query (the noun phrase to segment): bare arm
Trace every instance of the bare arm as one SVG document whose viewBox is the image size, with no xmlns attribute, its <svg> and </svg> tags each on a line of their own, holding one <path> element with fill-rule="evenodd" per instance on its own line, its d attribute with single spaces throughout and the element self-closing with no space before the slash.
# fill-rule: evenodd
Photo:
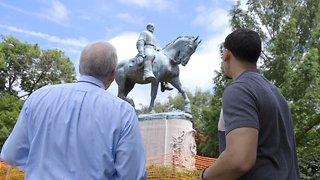
<svg viewBox="0 0 320 180">
<path fill-rule="evenodd" d="M 256 159 L 257 150 L 258 134 L 258 130 L 254 128 L 237 128 L 228 133 L 226 137 L 226 149 L 221 154 L 215 163 L 206 169 L 203 175 L 205 180 L 213 179 L 216 180 L 222 179 L 225 180 L 231 179 L 235 179 L 241 176 L 251 169 L 255 163 Z"/>
</svg>

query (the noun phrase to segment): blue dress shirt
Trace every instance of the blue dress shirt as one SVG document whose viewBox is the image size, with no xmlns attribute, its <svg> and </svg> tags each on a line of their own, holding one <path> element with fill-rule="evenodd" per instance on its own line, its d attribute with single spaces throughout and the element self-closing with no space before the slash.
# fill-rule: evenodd
<svg viewBox="0 0 320 180">
<path fill-rule="evenodd" d="M 1 154 L 1 159 L 9 164 L 18 166 L 25 170 L 25 179 L 66 180 L 74 179 L 81 180 L 106 179 L 130 179 L 135 180 L 142 179 L 146 179 L 145 163 L 146 163 L 145 153 L 138 120 L 134 108 L 124 101 L 108 93 L 100 80 L 90 76 L 82 76 L 77 83 L 63 84 L 44 87 L 34 92 L 26 101 L 20 113 L 19 118 L 11 134 L 4 145 Z"/>
</svg>

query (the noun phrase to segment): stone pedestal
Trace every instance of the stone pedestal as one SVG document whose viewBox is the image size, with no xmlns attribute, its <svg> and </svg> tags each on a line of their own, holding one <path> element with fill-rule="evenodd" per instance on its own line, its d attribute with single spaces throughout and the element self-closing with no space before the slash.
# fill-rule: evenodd
<svg viewBox="0 0 320 180">
<path fill-rule="evenodd" d="M 195 132 L 192 126 L 192 116 L 183 112 L 166 112 L 168 113 L 142 114 L 138 116 L 143 139 L 146 152 L 147 160 L 148 158 L 147 165 L 155 164 L 159 165 L 181 167 L 191 169 L 195 168 L 195 160 L 194 155 L 196 154 L 196 150 L 195 137 L 194 139 Z"/>
</svg>

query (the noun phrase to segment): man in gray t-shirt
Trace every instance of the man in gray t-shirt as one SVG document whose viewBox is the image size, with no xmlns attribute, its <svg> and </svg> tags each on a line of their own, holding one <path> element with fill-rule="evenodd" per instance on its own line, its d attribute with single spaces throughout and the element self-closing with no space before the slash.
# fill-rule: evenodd
<svg viewBox="0 0 320 180">
<path fill-rule="evenodd" d="M 256 63 L 260 55 L 261 49 L 261 41 L 259 36 L 256 32 L 246 29 L 238 29 L 226 37 L 224 45 L 223 57 L 223 64 L 224 72 L 227 77 L 232 78 L 234 82 L 225 89 L 222 101 L 222 108 L 218 127 L 219 131 L 220 155 L 216 162 L 202 172 L 202 179 L 234 179 L 293 180 L 300 179 L 299 174 L 292 119 L 289 107 L 284 97 L 274 85 L 270 82 L 257 70 Z"/>
</svg>

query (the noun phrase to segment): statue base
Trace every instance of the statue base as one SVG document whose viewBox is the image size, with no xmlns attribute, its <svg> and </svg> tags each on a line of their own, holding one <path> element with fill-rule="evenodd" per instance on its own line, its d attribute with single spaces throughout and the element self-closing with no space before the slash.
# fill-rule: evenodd
<svg viewBox="0 0 320 180">
<path fill-rule="evenodd" d="M 172 166 L 190 169 L 195 169 L 195 159 L 194 155 L 196 155 L 195 131 L 193 128 L 192 119 L 192 115 L 182 112 L 165 112 L 167 113 L 143 114 L 138 115 L 142 135 L 146 152 L 147 160 L 147 165 L 151 165 L 153 164 L 167 166 Z"/>
</svg>

